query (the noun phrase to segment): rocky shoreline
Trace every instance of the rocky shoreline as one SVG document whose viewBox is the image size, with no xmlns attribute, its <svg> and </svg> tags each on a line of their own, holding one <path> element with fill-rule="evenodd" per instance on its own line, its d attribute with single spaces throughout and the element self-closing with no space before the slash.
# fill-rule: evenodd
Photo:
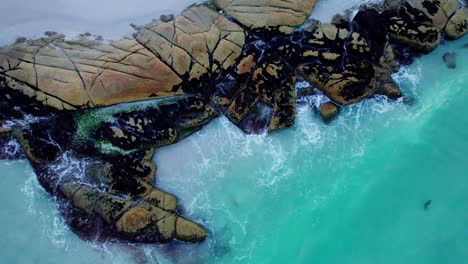
<svg viewBox="0 0 468 264">
<path fill-rule="evenodd" d="M 45 190 L 58 201 L 60 210 L 70 227 L 84 239 L 100 239 L 149 243 L 176 240 L 196 243 L 204 240 L 207 234 L 201 226 L 178 215 L 177 198 L 154 187 L 157 168 L 151 161 L 157 148 L 178 142 L 194 133 L 219 115 L 224 115 L 246 133 L 263 133 L 291 127 L 295 120 L 297 95 L 305 96 L 314 90 L 296 90 L 297 81 L 307 81 L 332 100 L 322 106 L 320 112 L 327 123 L 338 113 L 340 108 L 379 94 L 395 99 L 403 96 L 391 76 L 399 67 L 412 62 L 416 57 L 434 50 L 443 39 L 458 39 L 468 31 L 468 14 L 466 3 L 455 0 L 387 0 L 383 4 L 362 6 L 354 16 L 336 16 L 330 24 L 322 24 L 308 18 L 317 0 L 277 1 L 215 0 L 207 4 L 191 6 L 177 17 L 166 16 L 141 27 L 136 26 L 133 38 L 106 42 L 87 33 L 76 40 L 66 40 L 64 36 L 49 31 L 44 38 L 32 40 L 21 38 L 12 45 L 0 48 L 0 159 L 28 158 Z M 7 145 L 13 136 L 21 146 L 24 152 L 10 151 Z"/>
</svg>

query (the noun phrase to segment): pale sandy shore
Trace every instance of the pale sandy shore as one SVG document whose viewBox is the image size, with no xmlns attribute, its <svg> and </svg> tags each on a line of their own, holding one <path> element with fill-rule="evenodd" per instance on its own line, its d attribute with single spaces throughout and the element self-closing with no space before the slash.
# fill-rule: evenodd
<svg viewBox="0 0 468 264">
<path fill-rule="evenodd" d="M 130 24 L 132 23 L 140 25 L 147 23 L 163 14 L 178 14 L 191 4 L 204 2 L 200 0 L 181 0 L 171 1 L 137 0 L 130 1 L 126 0 L 82 0 L 78 1 L 70 0 L 45 0 L 41 1 L 29 0 L 1 0 L 0 37 L 0 45 L 4 45 L 12 43 L 18 37 L 39 37 L 46 31 L 54 31 L 65 34 L 69 37 L 73 37 L 83 33 L 89 32 L 97 35 L 101 35 L 106 39 L 114 39 L 129 35 L 132 31 Z"/>
</svg>

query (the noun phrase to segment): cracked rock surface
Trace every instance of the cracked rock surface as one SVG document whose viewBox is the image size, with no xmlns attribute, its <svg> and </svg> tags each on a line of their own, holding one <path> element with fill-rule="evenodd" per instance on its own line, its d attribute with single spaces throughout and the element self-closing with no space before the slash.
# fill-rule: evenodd
<svg viewBox="0 0 468 264">
<path fill-rule="evenodd" d="M 207 233 L 201 225 L 179 216 L 177 197 L 155 187 L 157 167 L 151 160 L 158 147 L 175 143 L 193 134 L 219 115 L 224 115 L 246 133 L 265 133 L 294 126 L 297 96 L 296 83 L 305 80 L 333 101 L 319 107 L 324 120 L 330 123 L 341 107 L 361 101 L 378 93 L 395 100 L 403 95 L 391 75 L 403 64 L 410 63 L 414 57 L 430 52 L 441 42 L 444 33 L 447 38 L 457 39 L 467 32 L 467 11 L 455 0 L 386 0 L 382 6 L 362 6 L 352 18 L 341 16 L 328 25 L 307 19 L 317 0 L 278 1 L 274 0 L 213 0 L 211 4 L 191 6 L 178 16 L 138 27 L 132 38 L 106 42 L 87 33 L 74 40 L 66 40 L 63 35 L 47 32 L 45 37 L 33 40 L 21 38 L 14 44 L 0 48 L 0 159 L 28 158 L 45 190 L 57 199 L 60 210 L 70 227 L 84 239 L 141 242 L 168 242 L 174 239 L 196 243 L 204 240 Z"/>
</svg>

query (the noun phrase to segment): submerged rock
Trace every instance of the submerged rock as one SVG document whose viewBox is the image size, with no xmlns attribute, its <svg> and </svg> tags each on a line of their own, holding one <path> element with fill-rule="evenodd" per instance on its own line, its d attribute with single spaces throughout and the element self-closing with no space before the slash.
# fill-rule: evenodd
<svg viewBox="0 0 468 264">
<path fill-rule="evenodd" d="M 172 14 L 168 14 L 170 15 L 161 15 L 160 17 L 160 21 L 165 22 L 169 22 L 173 20 L 174 20 L 174 15 Z"/>
<path fill-rule="evenodd" d="M 445 34 L 447 38 L 452 39 L 457 39 L 461 37 L 468 32 L 468 7 L 464 7 L 456 12 L 450 19 L 445 29 Z"/>
<path fill-rule="evenodd" d="M 151 161 L 155 147 L 173 143 L 178 137 L 168 140 L 155 141 L 151 144 L 134 144 L 127 141 L 116 141 L 110 144 L 117 148 L 108 150 L 95 148 L 91 151 L 74 144 L 82 144 L 77 138 L 77 124 L 83 125 L 82 120 L 92 113 L 74 116 L 67 112 L 59 114 L 46 121 L 33 122 L 26 127 L 18 127 L 13 130 L 13 134 L 20 143 L 37 174 L 40 182 L 46 191 L 59 198 L 63 206 L 62 212 L 72 227 L 84 238 L 113 239 L 136 242 L 167 242 L 173 239 L 177 239 L 188 242 L 201 242 L 206 236 L 204 229 L 197 224 L 181 218 L 177 214 L 177 198 L 160 190 L 153 186 L 156 167 Z M 185 131 L 202 125 L 218 114 L 211 109 L 211 115 L 207 115 L 206 106 L 201 99 L 194 97 L 182 97 L 134 111 L 116 110 L 122 112 L 109 116 L 100 116 L 102 121 L 96 120 L 87 135 L 81 135 L 95 147 L 108 141 L 113 142 L 113 138 L 97 132 L 103 127 L 112 125 L 103 120 L 114 118 L 124 134 L 133 136 L 137 133 L 142 133 L 138 138 L 149 138 L 152 132 L 158 134 L 152 125 L 156 122 L 160 125 L 169 123 L 178 131 Z M 138 119 L 143 116 L 149 116 L 145 119 Z M 50 123 L 57 124 L 50 127 Z M 201 115 L 196 114 L 197 109 Z M 119 151 L 119 147 L 125 148 Z"/>
<path fill-rule="evenodd" d="M 445 63 L 449 69 L 455 69 L 457 65 L 456 64 L 456 54 L 453 52 L 447 52 L 449 53 L 445 53 L 442 58 Z"/>
</svg>

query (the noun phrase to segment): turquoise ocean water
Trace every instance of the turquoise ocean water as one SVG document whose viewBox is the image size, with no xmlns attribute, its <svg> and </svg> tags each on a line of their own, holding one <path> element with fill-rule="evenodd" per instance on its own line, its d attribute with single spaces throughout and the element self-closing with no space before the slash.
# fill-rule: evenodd
<svg viewBox="0 0 468 264">
<path fill-rule="evenodd" d="M 157 186 L 178 196 L 185 216 L 201 223 L 210 231 L 207 241 L 197 246 L 176 243 L 168 245 L 127 245 L 103 244 L 81 241 L 63 224 L 54 203 L 40 187 L 26 161 L 0 162 L 0 198 L 4 205 L 0 213 L 0 263 L 373 263 L 452 263 L 466 263 L 468 257 L 468 88 L 468 37 L 457 41 L 444 43 L 434 52 L 403 68 L 395 76 L 405 94 L 415 99 L 413 106 L 379 97 L 342 109 L 338 118 L 328 125 L 322 123 L 315 107 L 325 98 L 316 94 L 299 103 L 297 122 L 293 128 L 268 135 L 246 136 L 224 118 L 215 120 L 197 134 L 177 144 L 159 149 L 154 160 L 158 163 Z M 456 51 L 458 66 L 453 70 L 447 69 L 442 60 L 442 54 Z M 433 201 L 426 211 L 423 206 L 427 200 Z"/>
</svg>

